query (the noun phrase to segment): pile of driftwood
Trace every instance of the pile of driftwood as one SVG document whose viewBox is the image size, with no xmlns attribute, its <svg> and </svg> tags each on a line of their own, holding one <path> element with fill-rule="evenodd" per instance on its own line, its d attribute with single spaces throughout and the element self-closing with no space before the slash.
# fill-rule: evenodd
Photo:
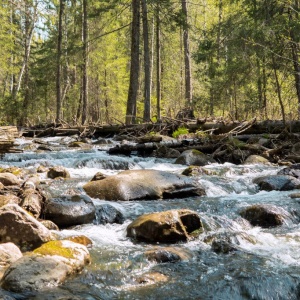
<svg viewBox="0 0 300 300">
<path fill-rule="evenodd" d="M 242 133 L 245 134 L 278 134 L 285 130 L 289 132 L 297 133 L 300 132 L 300 121 L 283 122 L 279 120 L 270 120 L 257 122 L 256 119 L 242 122 L 234 121 L 229 122 L 221 119 L 216 119 L 212 120 L 208 119 L 197 119 L 193 120 L 189 119 L 172 119 L 165 116 L 160 122 L 154 123 L 148 123 L 127 125 L 123 124 L 107 124 L 103 125 L 95 124 L 91 124 L 83 126 L 73 126 L 66 123 L 39 125 L 23 129 L 23 136 L 32 137 L 67 136 L 65 135 L 78 135 L 86 137 L 104 137 L 118 135 L 123 135 L 135 137 L 142 136 L 152 132 L 166 135 L 170 135 L 180 127 L 185 127 L 191 132 L 204 131 L 216 135 L 232 133 L 237 135 Z"/>
</svg>

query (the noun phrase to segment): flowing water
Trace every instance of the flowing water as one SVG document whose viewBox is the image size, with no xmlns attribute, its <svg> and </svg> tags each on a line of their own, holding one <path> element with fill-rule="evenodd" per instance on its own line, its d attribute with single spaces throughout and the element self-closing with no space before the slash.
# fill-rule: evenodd
<svg viewBox="0 0 300 300">
<path fill-rule="evenodd" d="M 277 174 L 279 166 L 214 164 L 206 167 L 209 174 L 195 177 L 205 188 L 207 196 L 166 200 L 115 202 L 94 199 L 96 205 L 110 203 L 123 213 L 125 220 L 124 224 L 82 225 L 58 232 L 61 237 L 82 234 L 93 240 L 93 247 L 89 250 L 93 261 L 80 275 L 70 279 L 61 286 L 42 293 L 22 295 L 12 295 L 17 299 L 185 299 L 210 299 L 221 300 L 234 299 L 277 300 L 300 299 L 300 200 L 289 198 L 291 192 L 261 191 L 252 182 L 253 178 L 263 175 Z M 151 158 L 110 156 L 106 152 L 107 146 L 103 148 L 96 146 L 90 150 L 70 150 L 61 146 L 63 139 L 53 138 L 44 140 L 61 151 L 43 152 L 26 152 L 19 154 L 6 154 L 1 161 L 1 167 L 16 166 L 34 171 L 39 165 L 49 166 L 62 165 L 68 169 L 72 179 L 65 181 L 55 181 L 46 187 L 54 195 L 60 195 L 71 188 L 83 193 L 82 187 L 98 170 L 110 176 L 126 169 L 155 169 L 181 173 L 185 166 L 173 164 L 173 160 Z M 147 260 L 143 253 L 157 245 L 135 242 L 126 237 L 126 228 L 131 221 L 141 214 L 179 208 L 187 208 L 198 212 L 204 225 L 205 230 L 197 239 L 175 245 L 191 254 L 191 259 L 174 263 L 154 263 Z M 257 203 L 272 204 L 283 208 L 291 213 L 292 219 L 281 227 L 266 229 L 251 226 L 239 216 L 240 209 Z M 212 236 L 230 236 L 237 250 L 227 254 L 214 252 L 208 242 Z M 157 272 L 166 276 L 167 281 L 150 284 L 139 284 L 137 279 L 150 272 Z M 31 142 L 20 138 L 20 148 L 26 148 Z"/>
</svg>

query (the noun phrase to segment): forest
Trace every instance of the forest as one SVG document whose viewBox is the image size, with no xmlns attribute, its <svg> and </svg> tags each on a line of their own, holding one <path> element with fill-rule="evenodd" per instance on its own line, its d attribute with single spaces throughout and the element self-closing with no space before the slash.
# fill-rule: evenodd
<svg viewBox="0 0 300 300">
<path fill-rule="evenodd" d="M 195 0 L 185 1 L 159 0 L 2 0 L 0 6 L 0 125 L 29 125 L 62 121 L 71 124 L 101 124 L 124 123 L 128 124 L 161 121 L 164 117 L 175 118 L 178 111 L 188 108 L 193 109 L 196 117 L 219 116 L 233 120 L 246 120 L 255 117 L 259 120 L 278 119 L 285 121 L 298 120 L 300 115 L 300 75 L 299 52 L 300 23 L 298 0 Z"/>
</svg>

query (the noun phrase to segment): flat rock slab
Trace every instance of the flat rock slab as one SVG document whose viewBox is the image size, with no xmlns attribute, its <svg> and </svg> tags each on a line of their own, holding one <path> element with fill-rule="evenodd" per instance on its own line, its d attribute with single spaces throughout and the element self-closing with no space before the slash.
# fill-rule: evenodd
<svg viewBox="0 0 300 300">
<path fill-rule="evenodd" d="M 130 170 L 128 171 L 123 171 L 116 175 L 108 177 L 102 180 L 94 181 L 88 183 L 83 186 L 84 189 L 88 195 L 94 198 L 109 200 L 121 200 L 125 201 L 128 200 L 159 199 L 181 197 L 186 197 L 198 195 L 205 195 L 204 189 L 192 179 L 185 176 L 163 171 L 151 170 Z"/>
</svg>

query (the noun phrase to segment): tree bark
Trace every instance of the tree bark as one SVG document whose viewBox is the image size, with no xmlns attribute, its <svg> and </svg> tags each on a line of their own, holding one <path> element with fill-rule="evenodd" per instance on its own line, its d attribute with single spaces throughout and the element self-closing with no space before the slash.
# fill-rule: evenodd
<svg viewBox="0 0 300 300">
<path fill-rule="evenodd" d="M 184 17 L 183 32 L 184 55 L 185 69 L 185 96 L 187 104 L 187 106 L 192 106 L 192 78 L 191 65 L 191 61 L 189 43 L 188 19 L 188 14 L 187 1 L 183 0 L 181 1 L 182 5 L 182 12 Z"/>
<path fill-rule="evenodd" d="M 61 90 L 61 66 L 62 46 L 62 26 L 64 10 L 65 5 L 64 0 L 60 0 L 59 3 L 59 13 L 58 28 L 57 49 L 57 60 L 56 81 L 56 100 L 57 104 L 56 113 L 56 122 L 59 122 L 61 118 L 62 107 Z"/>
<path fill-rule="evenodd" d="M 157 4 L 156 19 L 156 57 L 157 79 L 156 77 L 157 83 L 157 90 L 156 94 L 157 98 L 157 121 L 160 121 L 161 117 L 161 50 L 160 31 L 160 15 L 159 4 Z"/>
<path fill-rule="evenodd" d="M 136 108 L 137 98 L 139 83 L 139 71 L 140 67 L 139 58 L 139 53 L 140 31 L 140 0 L 132 0 L 132 15 L 131 38 L 131 59 L 130 76 L 130 80 L 128 94 L 127 106 L 125 123 L 130 124 L 134 123 L 136 118 Z"/>
<path fill-rule="evenodd" d="M 147 1 L 145 0 L 141 0 L 142 11 L 143 29 L 144 52 L 144 74 L 145 78 L 144 87 L 144 120 L 145 122 L 149 122 L 151 117 L 151 81 L 150 58 L 149 39 L 149 35 L 148 16 Z"/>
<path fill-rule="evenodd" d="M 295 22 L 293 17 L 293 13 L 291 9 L 290 8 L 288 12 L 289 14 L 289 20 L 291 24 L 289 25 L 291 26 L 289 34 L 290 34 L 290 41 L 292 56 L 294 72 L 295 85 L 297 94 L 298 106 L 298 119 L 300 119 L 300 67 L 298 54 L 299 50 L 299 45 L 296 38 L 295 33 L 293 22 Z M 295 0 L 295 6 L 294 11 L 297 13 L 296 18 L 298 18 L 299 5 L 297 0 Z"/>
</svg>

